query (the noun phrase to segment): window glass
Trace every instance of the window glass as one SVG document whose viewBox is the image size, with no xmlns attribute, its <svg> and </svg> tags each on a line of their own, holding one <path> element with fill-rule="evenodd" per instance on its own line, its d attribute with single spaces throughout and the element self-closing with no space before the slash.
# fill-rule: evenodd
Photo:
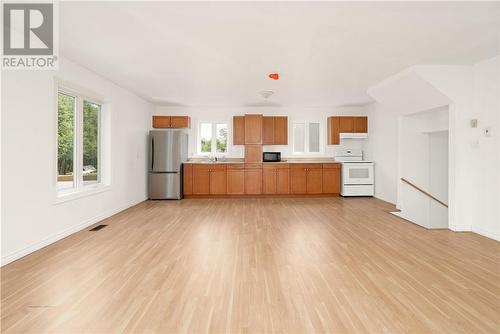
<svg viewBox="0 0 500 334">
<path fill-rule="evenodd" d="M 59 92 L 58 95 L 58 127 L 57 164 L 57 189 L 60 190 L 69 189 L 74 187 L 74 143 L 75 121 L 75 104 L 76 98 L 72 96 Z"/>
<path fill-rule="evenodd" d="M 92 102 L 84 101 L 83 104 L 83 167 L 82 171 L 83 181 L 84 184 L 90 184 L 99 182 L 99 122 L 101 106 Z"/>
<path fill-rule="evenodd" d="M 293 148 L 294 152 L 305 152 L 305 124 L 303 123 L 295 123 L 293 127 Z"/>
<path fill-rule="evenodd" d="M 309 123 L 309 152 L 316 152 L 314 153 L 320 152 L 320 124 L 318 123 Z"/>
<path fill-rule="evenodd" d="M 212 149 L 212 124 L 210 123 L 201 123 L 200 126 L 200 151 L 203 153 L 211 153 Z"/>
<path fill-rule="evenodd" d="M 227 124 L 226 124 L 218 123 L 220 124 L 216 124 L 216 152 L 219 153 L 226 153 L 227 151 L 227 146 L 228 128 Z"/>
</svg>

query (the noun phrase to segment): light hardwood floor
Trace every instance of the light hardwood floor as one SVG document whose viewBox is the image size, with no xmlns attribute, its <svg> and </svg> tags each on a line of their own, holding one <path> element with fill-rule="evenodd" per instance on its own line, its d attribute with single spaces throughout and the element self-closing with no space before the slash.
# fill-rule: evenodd
<svg viewBox="0 0 500 334">
<path fill-rule="evenodd" d="M 282 198 L 278 199 L 203 199 L 145 202 L 101 222 L 110 225 L 98 232 L 82 231 L 2 268 L 1 324 L 2 332 L 113 333 L 131 332 L 166 333 L 272 333 L 326 332 L 333 333 L 423 333 L 436 332 L 459 333 L 500 333 L 500 243 L 472 233 L 456 233 L 446 230 L 429 231 L 387 213 L 394 207 L 382 201 L 370 198 Z"/>
</svg>

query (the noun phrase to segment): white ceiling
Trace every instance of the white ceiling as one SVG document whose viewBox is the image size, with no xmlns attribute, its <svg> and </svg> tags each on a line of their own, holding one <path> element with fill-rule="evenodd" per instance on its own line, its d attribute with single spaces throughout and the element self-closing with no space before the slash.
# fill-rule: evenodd
<svg viewBox="0 0 500 334">
<path fill-rule="evenodd" d="M 206 2 L 200 3 L 156 2 L 60 2 L 60 50 L 62 55 L 151 100 L 165 105 L 212 106 L 278 105 L 287 106 L 329 106 L 367 103 L 371 98 L 365 93 L 368 87 L 412 65 L 426 63 L 449 64 L 470 64 L 500 53 L 500 2 L 454 2 L 314 2 Z M 269 100 L 265 100 L 257 93 L 262 90 L 272 90 L 276 92 Z M 280 81 L 271 81 L 266 75 L 277 71 L 281 76 Z"/>
</svg>

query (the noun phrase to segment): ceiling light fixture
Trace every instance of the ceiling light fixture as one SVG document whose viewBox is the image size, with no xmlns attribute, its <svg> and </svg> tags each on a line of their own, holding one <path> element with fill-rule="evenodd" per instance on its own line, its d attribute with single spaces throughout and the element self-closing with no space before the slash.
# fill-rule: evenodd
<svg viewBox="0 0 500 334">
<path fill-rule="evenodd" d="M 260 94 L 263 98 L 267 99 L 274 94 L 274 91 L 268 90 L 263 90 L 265 91 L 261 91 Z"/>
</svg>

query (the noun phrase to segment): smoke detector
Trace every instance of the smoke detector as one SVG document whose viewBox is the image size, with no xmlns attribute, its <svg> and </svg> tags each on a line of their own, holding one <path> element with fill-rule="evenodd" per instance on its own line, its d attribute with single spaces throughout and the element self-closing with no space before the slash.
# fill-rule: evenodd
<svg viewBox="0 0 500 334">
<path fill-rule="evenodd" d="M 261 91 L 260 94 L 263 98 L 267 99 L 273 95 L 274 93 L 274 91 L 268 90 L 263 90 L 265 91 Z"/>
</svg>

